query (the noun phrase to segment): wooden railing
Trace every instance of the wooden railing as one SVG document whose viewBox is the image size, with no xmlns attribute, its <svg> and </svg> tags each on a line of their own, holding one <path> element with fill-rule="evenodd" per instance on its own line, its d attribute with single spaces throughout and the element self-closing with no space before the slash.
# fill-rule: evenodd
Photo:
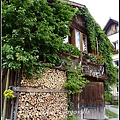
<svg viewBox="0 0 120 120">
<path fill-rule="evenodd" d="M 88 61 L 87 56 L 88 55 L 84 55 L 82 58 L 81 63 L 81 65 L 83 69 L 83 73 L 86 75 L 98 78 L 108 79 L 107 74 L 106 76 L 105 65 L 103 64 L 96 64 L 92 62 Z"/>
<path fill-rule="evenodd" d="M 65 54 L 61 54 L 61 58 L 67 61 L 67 57 L 70 57 L 72 61 L 71 62 L 72 66 L 71 67 L 72 69 L 76 68 L 79 64 L 82 66 L 82 72 L 87 76 L 95 77 L 100 79 L 104 79 L 107 80 L 108 78 L 106 74 L 105 67 L 105 65 L 104 64 L 100 65 L 101 64 L 95 64 L 91 62 L 87 61 L 87 54 L 83 55 L 84 56 L 80 58 L 77 56 L 75 56 L 64 53 Z M 62 70 L 67 70 L 67 68 L 65 66 L 68 64 L 64 62 L 59 66 L 55 66 L 54 68 L 58 68 Z"/>
</svg>

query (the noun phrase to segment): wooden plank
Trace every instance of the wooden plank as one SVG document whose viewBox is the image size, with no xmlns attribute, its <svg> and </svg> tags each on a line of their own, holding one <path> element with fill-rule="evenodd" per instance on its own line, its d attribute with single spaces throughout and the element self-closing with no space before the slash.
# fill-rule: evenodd
<svg viewBox="0 0 120 120">
<path fill-rule="evenodd" d="M 75 30 L 74 28 L 71 32 L 71 41 L 72 45 L 75 45 L 76 47 L 75 38 Z"/>
<path fill-rule="evenodd" d="M 11 103 L 12 101 L 11 113 L 11 115 L 10 120 L 13 120 L 13 116 L 14 118 L 13 114 L 14 110 L 15 99 L 12 99 Z"/>
<path fill-rule="evenodd" d="M 103 98 L 104 92 L 104 87 L 102 82 L 91 82 L 87 84 L 83 89 L 82 93 L 79 94 L 79 98 L 78 95 L 78 94 L 73 95 L 75 99 L 73 100 L 72 101 L 74 106 L 74 110 L 78 110 L 78 106 L 77 104 L 81 105 L 79 107 L 84 109 L 84 108 L 88 109 L 89 113 L 90 112 L 89 114 L 85 113 L 84 114 L 84 118 L 87 119 L 103 119 L 104 115 L 104 96 Z M 80 115 L 78 115 L 79 120 L 80 119 Z M 76 102 L 79 101 L 79 103 Z"/>
<path fill-rule="evenodd" d="M 14 92 L 15 91 L 24 92 L 49 92 L 62 93 L 60 92 L 64 93 L 62 92 L 66 93 L 69 91 L 67 90 L 62 90 L 64 89 L 59 90 L 55 89 L 46 89 L 34 88 L 20 87 L 13 87 Z"/>
<path fill-rule="evenodd" d="M 15 106 L 14 116 L 14 120 L 17 120 L 17 114 L 18 108 L 18 104 L 19 92 L 17 94 Z"/>
</svg>

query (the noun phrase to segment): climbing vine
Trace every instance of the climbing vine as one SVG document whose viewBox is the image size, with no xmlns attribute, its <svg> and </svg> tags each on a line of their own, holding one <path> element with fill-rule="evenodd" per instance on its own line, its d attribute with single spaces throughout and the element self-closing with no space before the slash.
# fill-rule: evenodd
<svg viewBox="0 0 120 120">
<path fill-rule="evenodd" d="M 68 92 L 68 96 L 69 95 L 77 93 L 81 93 L 83 88 L 83 86 L 84 88 L 87 82 L 88 84 L 89 80 L 87 80 L 84 76 L 84 74 L 82 74 L 82 68 L 79 64 L 75 70 L 74 68 L 71 72 L 70 67 L 67 71 L 67 81 L 68 82 L 64 83 L 63 87 L 69 90 Z"/>
<path fill-rule="evenodd" d="M 116 83 L 117 81 L 117 69 L 118 68 L 114 67 L 112 60 L 112 49 L 111 44 L 105 33 L 101 28 L 99 25 L 94 19 L 86 7 L 84 8 L 80 7 L 78 11 L 78 14 L 82 15 L 84 18 L 86 23 L 86 27 L 89 39 L 90 39 L 91 47 L 94 50 L 96 50 L 96 39 L 98 42 L 98 49 L 99 55 L 105 56 L 104 57 L 105 61 L 106 71 L 108 75 L 110 78 L 110 85 Z"/>
<path fill-rule="evenodd" d="M 51 6 L 48 4 L 47 0 L 23 0 L 25 1 L 17 0 L 4 0 L 2 3 L 2 28 L 3 26 L 2 33 L 2 67 L 5 68 L 17 70 L 16 69 L 22 68 L 23 72 L 27 74 L 29 75 L 27 76 L 32 76 L 32 74 L 36 74 L 40 75 L 40 74 L 44 69 L 45 66 L 52 66 L 60 64 L 61 60 L 59 56 L 59 53 L 63 51 L 67 51 L 71 53 L 76 54 L 76 52 L 74 52 L 75 47 L 67 48 L 69 47 L 65 47 L 63 38 L 65 38 L 68 34 L 69 36 L 69 28 L 65 26 L 69 26 L 71 22 L 70 21 L 75 14 L 75 9 L 69 5 L 65 4 L 67 3 L 62 3 L 58 1 L 57 0 L 53 2 Z M 69 51 L 69 48 L 73 48 Z M 77 50 L 77 54 L 78 52 L 80 50 Z"/>
<path fill-rule="evenodd" d="M 23 72 L 29 75 L 38 74 L 44 70 L 43 68 L 47 66 L 53 66 L 58 65 L 62 62 L 59 56 L 60 53 L 65 52 L 76 55 L 80 56 L 82 55 L 76 47 L 68 44 L 64 44 L 63 38 L 70 34 L 69 31 L 69 27 L 66 27 L 71 24 L 71 20 L 76 14 L 76 12 L 84 17 L 86 24 L 88 35 L 91 43 L 91 47 L 96 50 L 96 40 L 98 40 L 99 54 L 104 56 L 107 73 L 109 73 L 110 79 L 111 84 L 116 82 L 116 68 L 112 65 L 111 50 L 111 45 L 104 32 L 96 22 L 89 12 L 87 8 L 82 8 L 76 9 L 69 5 L 65 3 L 56 1 L 52 3 L 52 7 L 48 4 L 47 0 L 37 1 L 39 0 L 23 0 L 25 1 L 17 0 L 4 0 L 2 3 L 2 28 L 3 26 L 2 33 L 3 37 L 2 38 L 2 67 L 15 70 L 21 68 L 23 69 Z M 82 74 L 75 76 L 76 72 L 67 72 L 68 76 L 68 80 L 70 83 L 70 79 L 76 78 L 80 79 L 84 81 Z M 69 87 L 71 91 L 73 89 Z M 78 88 L 77 89 L 75 90 L 77 93 Z M 79 84 L 80 80 L 78 83 Z"/>
</svg>

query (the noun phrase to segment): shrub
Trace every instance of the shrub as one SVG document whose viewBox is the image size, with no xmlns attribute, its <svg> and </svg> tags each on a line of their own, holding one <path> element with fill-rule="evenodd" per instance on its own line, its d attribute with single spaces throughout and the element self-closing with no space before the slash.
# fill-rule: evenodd
<svg viewBox="0 0 120 120">
<path fill-rule="evenodd" d="M 104 96 L 104 98 L 106 102 L 110 102 L 111 104 L 112 100 L 112 95 L 109 93 L 105 93 Z"/>
</svg>

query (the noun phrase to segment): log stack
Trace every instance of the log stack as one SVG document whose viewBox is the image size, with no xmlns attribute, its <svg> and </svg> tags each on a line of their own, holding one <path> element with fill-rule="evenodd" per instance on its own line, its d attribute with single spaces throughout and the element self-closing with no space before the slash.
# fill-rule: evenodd
<svg viewBox="0 0 120 120">
<path fill-rule="evenodd" d="M 25 87 L 29 87 L 27 86 L 31 87 L 38 88 L 38 87 L 42 89 L 48 88 L 53 89 L 62 89 L 63 84 L 67 79 L 66 75 L 64 71 L 62 71 L 55 69 L 46 68 L 46 73 L 44 73 L 42 74 L 42 78 L 39 78 L 35 76 L 34 75 L 33 79 L 26 79 L 23 75 L 23 78 L 21 82 L 21 86 Z"/>
<path fill-rule="evenodd" d="M 68 107 L 68 103 L 67 92 L 48 92 L 50 91 L 44 92 L 34 92 L 36 91 L 30 92 L 23 91 L 21 92 L 20 93 L 18 103 L 18 107 L 17 120 L 22 120 L 20 119 L 27 120 L 65 120 L 67 119 Z M 63 84 L 67 79 L 65 72 L 55 69 L 46 68 L 46 73 L 43 73 L 42 76 L 43 76 L 42 78 L 38 78 L 34 76 L 32 80 L 30 79 L 26 79 L 23 75 L 23 78 L 21 82 L 21 87 L 33 88 L 46 89 L 52 89 L 59 91 L 59 90 L 63 90 Z"/>
</svg>

